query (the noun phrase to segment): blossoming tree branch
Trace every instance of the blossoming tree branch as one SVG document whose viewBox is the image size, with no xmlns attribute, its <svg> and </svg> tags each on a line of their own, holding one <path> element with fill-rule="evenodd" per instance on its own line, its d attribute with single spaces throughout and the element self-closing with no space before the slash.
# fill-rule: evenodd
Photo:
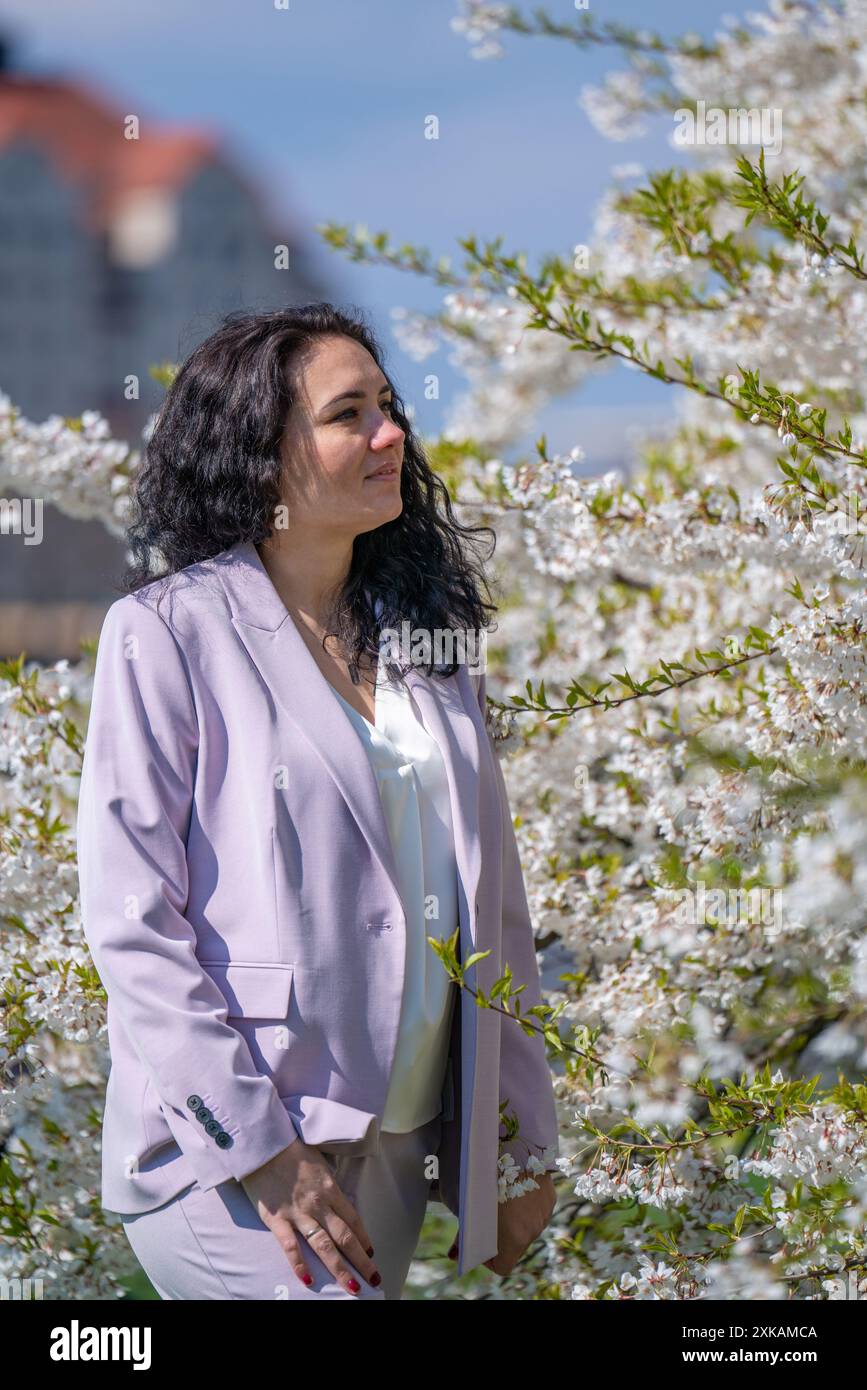
<svg viewBox="0 0 867 1390">
<path fill-rule="evenodd" d="M 452 22 L 476 59 L 517 62 L 521 42 L 561 43 L 616 57 L 624 66 L 581 96 L 585 113 L 611 141 L 642 134 L 648 119 L 717 104 L 782 111 L 781 150 L 709 142 L 678 147 L 675 168 L 616 170 L 586 243 L 546 255 L 535 269 L 522 252 L 465 236 L 460 263 L 358 226 L 325 224 L 321 235 L 340 254 L 428 279 L 444 291 L 438 313 L 395 309 L 395 335 L 418 363 L 445 352 L 466 383 L 428 451 L 460 514 L 496 525 L 501 620 L 489 643 L 488 706 L 509 790 L 546 991 L 544 1005 L 526 1016 L 507 960 L 496 992 L 475 1002 L 512 1016 L 502 1024 L 544 1033 L 562 1116 L 560 1201 L 553 1222 L 503 1286 L 503 1297 L 795 1299 L 864 1295 L 867 1236 L 867 722 L 864 565 L 867 449 L 864 141 L 867 137 L 867 49 L 861 4 L 779 3 L 708 38 L 667 39 L 577 13 L 573 22 L 465 0 Z M 98 1206 L 98 1130 L 106 1067 L 104 998 L 80 932 L 72 825 L 93 652 L 43 671 L 15 657 L 0 667 L 3 1039 L 0 1274 L 46 1273 L 53 1297 L 112 1297 L 131 1257 Z M 122 532 L 137 451 L 112 438 L 98 414 L 28 423 L 4 397 L 0 406 L 0 476 L 5 487 Z M 580 406 L 569 453 L 550 453 L 544 412 L 602 372 L 626 368 L 654 379 L 670 396 L 670 423 L 601 475 L 582 446 Z M 458 988 L 470 988 L 452 950 L 438 953 Z M 541 422 L 534 456 L 517 452 L 530 420 Z M 446 1260 L 439 1281 L 422 1285 L 420 1296 L 449 1296 Z"/>
</svg>

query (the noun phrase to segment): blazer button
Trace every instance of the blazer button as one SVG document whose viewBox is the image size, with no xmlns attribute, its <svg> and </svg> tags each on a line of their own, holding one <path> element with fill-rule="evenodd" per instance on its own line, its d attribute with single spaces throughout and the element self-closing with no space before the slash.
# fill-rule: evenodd
<svg viewBox="0 0 867 1390">
<path fill-rule="evenodd" d="M 213 1137 L 221 1131 L 221 1127 L 218 1121 L 211 1119 L 205 1124 L 205 1132 L 211 1137 Z"/>
<path fill-rule="evenodd" d="M 220 1130 L 215 1139 L 216 1145 L 222 1149 L 230 1147 L 233 1141 L 230 1135 L 225 1130 Z"/>
<path fill-rule="evenodd" d="M 213 1113 L 207 1107 L 203 1106 L 196 1112 L 196 1118 L 201 1125 L 205 1126 L 213 1117 Z"/>
<path fill-rule="evenodd" d="M 200 1096 L 193 1094 L 187 1098 L 186 1104 L 191 1110 L 196 1111 L 201 1107 L 203 1103 Z"/>
</svg>

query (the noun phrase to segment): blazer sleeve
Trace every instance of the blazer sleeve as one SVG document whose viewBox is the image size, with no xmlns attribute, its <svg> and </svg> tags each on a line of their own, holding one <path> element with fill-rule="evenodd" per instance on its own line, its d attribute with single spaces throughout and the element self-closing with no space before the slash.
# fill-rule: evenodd
<svg viewBox="0 0 867 1390">
<path fill-rule="evenodd" d="M 548 1147 L 556 1154 L 559 1150 L 559 1130 L 551 1069 L 547 1059 L 545 1042 L 540 1032 L 528 1037 L 518 1023 L 501 1017 L 499 1101 L 509 1100 L 508 1109 L 517 1115 L 520 1127 L 518 1136 L 537 1157 Z M 542 1002 L 541 982 L 526 892 L 506 786 L 496 747 L 487 725 L 486 677 L 484 671 L 479 676 L 478 699 L 492 754 L 502 818 L 502 958 L 511 968 L 515 984 L 526 984 L 519 996 L 522 1013 Z M 513 1156 L 519 1164 L 528 1156 L 520 1147 Z M 553 1160 L 546 1163 L 546 1171 L 560 1171 Z M 538 1027 L 542 1022 L 535 1016 L 531 1021 Z"/>
<path fill-rule="evenodd" d="M 187 840 L 198 751 L 198 721 L 186 667 L 172 631 L 154 608 L 130 595 L 115 601 L 106 615 L 99 639 L 77 814 L 77 855 L 83 933 L 108 996 L 109 1015 L 115 1015 L 158 1094 L 174 1136 L 205 1191 L 228 1178 L 242 1179 L 299 1137 L 270 1077 L 258 1072 L 245 1039 L 226 1022 L 227 1001 L 196 958 L 196 934 L 184 915 L 188 894 Z"/>
</svg>

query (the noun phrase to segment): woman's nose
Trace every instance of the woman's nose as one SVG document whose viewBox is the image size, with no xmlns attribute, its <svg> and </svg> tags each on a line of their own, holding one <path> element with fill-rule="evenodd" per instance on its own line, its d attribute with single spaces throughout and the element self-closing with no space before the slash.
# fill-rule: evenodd
<svg viewBox="0 0 867 1390">
<path fill-rule="evenodd" d="M 393 444 L 399 440 L 404 438 L 404 431 L 394 422 L 385 420 L 379 428 L 374 431 L 373 438 L 377 444 L 385 446 Z"/>
</svg>

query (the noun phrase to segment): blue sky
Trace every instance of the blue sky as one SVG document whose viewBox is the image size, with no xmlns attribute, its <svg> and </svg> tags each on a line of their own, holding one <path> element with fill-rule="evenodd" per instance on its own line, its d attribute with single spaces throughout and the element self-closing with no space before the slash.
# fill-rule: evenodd
<svg viewBox="0 0 867 1390">
<path fill-rule="evenodd" d="M 233 156 L 263 187 L 274 208 L 295 218 L 332 286 L 334 299 L 363 304 L 376 324 L 404 393 L 416 406 L 421 427 L 434 431 L 460 382 L 441 352 L 419 364 L 402 354 L 392 336 L 390 310 L 395 305 L 434 311 L 443 296 L 430 282 L 391 270 L 353 265 L 321 243 L 313 225 L 329 219 L 388 231 L 394 241 L 421 244 L 461 265 L 458 237 L 505 235 L 505 248 L 526 251 L 531 266 L 546 252 L 566 253 L 587 236 L 595 202 L 610 180 L 610 166 L 635 161 L 654 168 L 675 162 L 662 124 L 646 139 L 614 143 L 597 135 L 577 101 L 582 86 L 624 66 L 615 49 L 578 50 L 563 41 L 505 35 L 506 58 L 480 63 L 448 21 L 461 11 L 456 0 L 289 0 L 287 10 L 275 10 L 273 0 L 149 0 L 146 5 L 120 6 L 113 0 L 0 0 L 0 26 L 13 40 L 16 67 L 89 79 L 124 108 L 161 121 L 190 121 L 220 132 Z M 553 449 L 583 444 L 592 470 L 618 462 L 629 427 L 667 417 L 673 407 L 669 391 L 634 372 L 619 370 L 601 375 L 566 401 L 528 422 L 527 447 L 545 429 Z M 675 34 L 691 31 L 711 38 L 723 16 L 759 6 L 672 0 L 613 0 L 593 7 L 594 16 Z M 428 370 L 441 374 L 441 400 L 430 404 L 421 397 L 421 379 Z M 571 0 L 552 0 L 545 10 L 565 23 L 577 17 Z M 440 119 L 440 140 L 422 139 L 423 120 L 431 112 Z"/>
</svg>

